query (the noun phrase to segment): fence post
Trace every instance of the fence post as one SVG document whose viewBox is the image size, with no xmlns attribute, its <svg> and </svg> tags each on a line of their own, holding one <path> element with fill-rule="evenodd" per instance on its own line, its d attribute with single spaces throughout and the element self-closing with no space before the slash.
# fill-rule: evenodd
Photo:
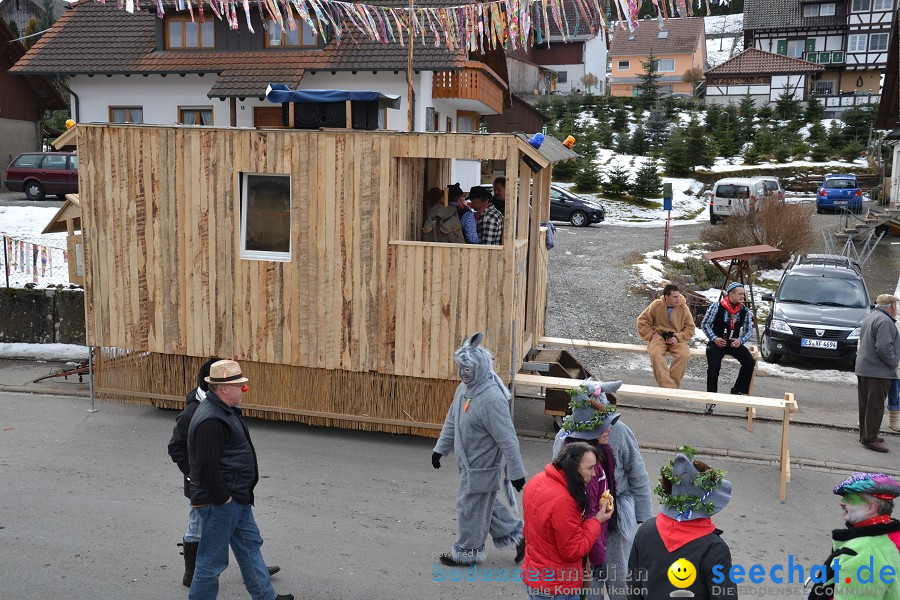
<svg viewBox="0 0 900 600">
<path fill-rule="evenodd" d="M 7 248 L 7 239 L 5 235 L 2 238 L 4 258 L 4 272 L 5 276 L 6 288 L 9 288 L 9 269 L 10 271 L 9 262 Z"/>
</svg>

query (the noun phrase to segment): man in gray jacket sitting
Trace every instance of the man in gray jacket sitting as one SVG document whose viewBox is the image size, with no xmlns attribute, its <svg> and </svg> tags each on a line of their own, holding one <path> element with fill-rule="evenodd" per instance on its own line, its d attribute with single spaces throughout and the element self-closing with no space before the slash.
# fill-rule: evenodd
<svg viewBox="0 0 900 600">
<path fill-rule="evenodd" d="M 886 398 L 891 384 L 896 375 L 900 356 L 900 334 L 895 324 L 898 308 L 898 297 L 888 294 L 881 294 L 876 299 L 876 307 L 864 320 L 861 326 L 855 368 L 858 381 L 858 394 L 860 441 L 862 445 L 871 450 L 885 453 L 890 450 L 884 443 L 884 439 L 878 435 L 884 414 Z"/>
</svg>

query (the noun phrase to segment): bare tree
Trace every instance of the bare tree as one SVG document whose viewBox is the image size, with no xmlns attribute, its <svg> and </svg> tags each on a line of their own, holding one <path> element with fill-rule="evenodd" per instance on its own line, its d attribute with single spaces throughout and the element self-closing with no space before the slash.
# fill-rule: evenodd
<svg viewBox="0 0 900 600">
<path fill-rule="evenodd" d="M 591 93 L 593 87 L 599 86 L 599 80 L 597 76 L 592 73 L 587 73 L 580 78 L 580 82 L 586 89 L 588 93 Z"/>
<path fill-rule="evenodd" d="M 697 84 L 704 79 L 704 72 L 702 68 L 698 66 L 696 66 L 687 70 L 683 75 L 683 82 L 691 84 L 691 96 L 695 97 Z"/>
</svg>

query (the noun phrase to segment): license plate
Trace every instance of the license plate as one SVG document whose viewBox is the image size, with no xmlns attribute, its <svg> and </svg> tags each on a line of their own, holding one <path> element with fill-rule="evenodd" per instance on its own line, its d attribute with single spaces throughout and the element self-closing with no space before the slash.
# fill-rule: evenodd
<svg viewBox="0 0 900 600">
<path fill-rule="evenodd" d="M 837 341 L 831 340 L 827 340 L 809 339 L 801 338 L 801 346 L 804 347 L 810 348 L 831 349 L 836 350 L 837 348 Z"/>
<path fill-rule="evenodd" d="M 834 204 L 840 206 L 849 204 L 848 203 L 848 201 L 835 201 Z M 816 340 L 811 340 L 814 341 Z"/>
</svg>

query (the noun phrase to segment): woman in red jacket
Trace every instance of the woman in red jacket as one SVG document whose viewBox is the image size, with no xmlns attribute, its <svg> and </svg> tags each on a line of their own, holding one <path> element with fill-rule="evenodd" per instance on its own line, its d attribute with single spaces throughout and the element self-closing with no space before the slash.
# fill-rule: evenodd
<svg viewBox="0 0 900 600">
<path fill-rule="evenodd" d="M 531 479 L 525 487 L 523 498 L 526 550 L 523 568 L 523 580 L 530 599 L 535 600 L 554 598 L 562 600 L 577 600 L 581 596 L 584 559 L 601 533 L 602 523 L 608 521 L 612 513 L 605 510 L 609 501 L 605 498 L 600 498 L 600 510 L 595 517 L 584 520 L 583 515 L 588 503 L 586 484 L 593 478 L 599 454 L 596 448 L 580 442 L 567 445 L 545 469 Z"/>
</svg>

